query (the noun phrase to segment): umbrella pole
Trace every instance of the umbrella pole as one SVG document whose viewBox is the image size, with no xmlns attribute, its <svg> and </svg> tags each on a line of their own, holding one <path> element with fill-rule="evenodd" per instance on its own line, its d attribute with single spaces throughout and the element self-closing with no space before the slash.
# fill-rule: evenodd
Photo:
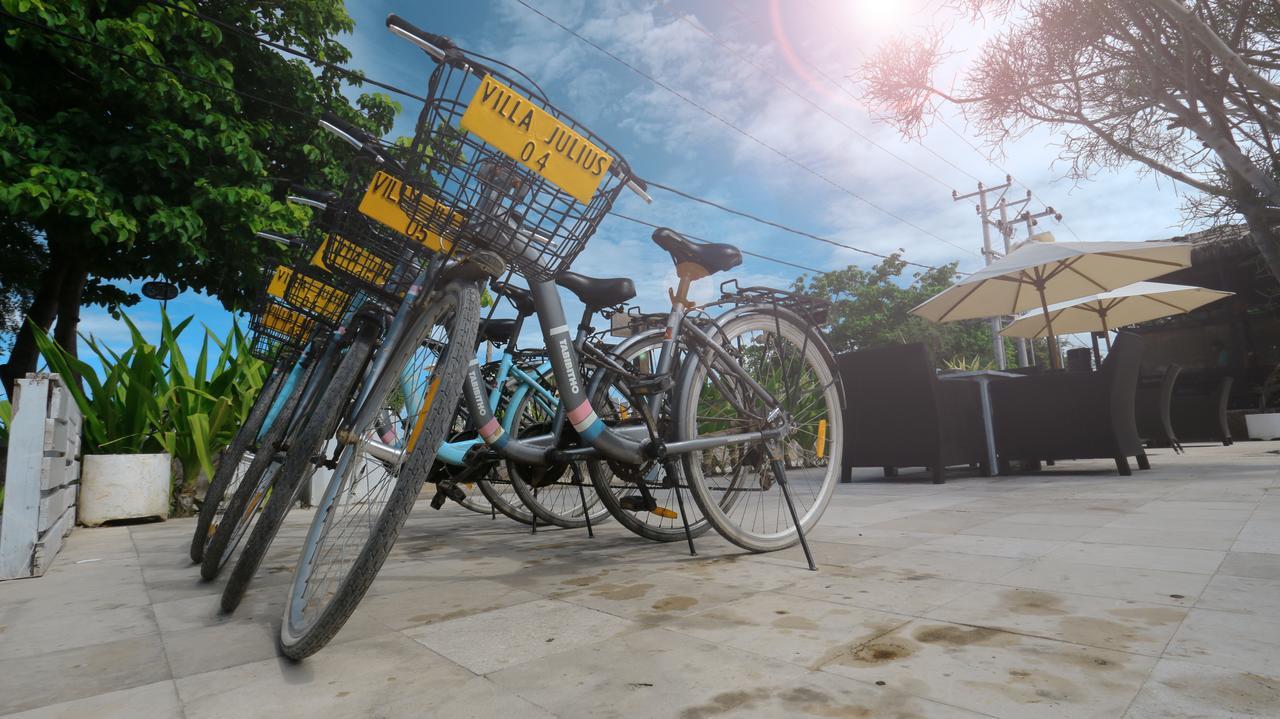
<svg viewBox="0 0 1280 719">
<path fill-rule="evenodd" d="M 1095 363 L 1095 368 L 1100 368 L 1102 359 L 1101 358 L 1097 332 L 1090 332 Z"/>
<path fill-rule="evenodd" d="M 1101 316 L 1101 320 L 1103 331 L 1103 336 L 1106 348 L 1110 353 L 1111 345 L 1109 334 L 1109 329 L 1108 327 L 1105 312 Z"/>
<path fill-rule="evenodd" d="M 1052 325 L 1052 321 L 1045 296 L 1044 288 L 1043 284 L 1038 284 L 1037 287 L 1046 324 L 1046 335 L 1048 342 L 1050 357 L 1050 365 L 1051 369 L 1061 369 L 1061 360 L 1059 356 L 1057 342 Z"/>
</svg>

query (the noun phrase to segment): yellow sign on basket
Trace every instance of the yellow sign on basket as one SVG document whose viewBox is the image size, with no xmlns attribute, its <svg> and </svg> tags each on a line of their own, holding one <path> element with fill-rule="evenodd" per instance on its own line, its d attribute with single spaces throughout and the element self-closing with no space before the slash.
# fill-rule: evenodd
<svg viewBox="0 0 1280 719">
<path fill-rule="evenodd" d="M 461 121 L 461 128 L 478 136 L 539 175 L 554 183 L 582 203 L 589 203 L 611 165 L 614 159 L 589 140 L 512 89 L 487 75 L 477 89 Z"/>
<path fill-rule="evenodd" d="M 448 251 L 453 246 L 450 241 L 441 237 L 438 233 L 416 222 L 399 205 L 403 192 L 415 193 L 412 188 L 406 188 L 402 181 L 382 171 L 377 171 L 372 179 L 358 207 L 361 213 L 434 251 Z M 449 224 L 455 228 L 461 228 L 462 217 L 423 194 L 417 193 L 416 202 L 419 207 L 419 213 L 438 217 L 441 222 L 447 217 Z"/>
<path fill-rule="evenodd" d="M 276 269 L 268 286 L 267 293 L 272 296 L 283 300 L 292 275 L 292 269 L 286 266 L 280 265 Z"/>
<path fill-rule="evenodd" d="M 292 338 L 298 338 L 309 329 L 309 320 L 301 314 L 277 304 L 271 304 L 266 309 L 263 316 L 263 325 Z"/>
</svg>

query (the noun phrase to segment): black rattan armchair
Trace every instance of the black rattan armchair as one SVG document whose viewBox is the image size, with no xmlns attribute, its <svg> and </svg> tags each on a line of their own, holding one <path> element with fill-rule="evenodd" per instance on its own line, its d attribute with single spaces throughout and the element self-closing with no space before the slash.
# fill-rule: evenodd
<svg viewBox="0 0 1280 719">
<path fill-rule="evenodd" d="M 1099 371 L 1056 373 L 993 381 L 990 388 L 996 443 L 1003 472 L 1012 460 L 1034 463 L 1040 460 L 1112 458 L 1122 476 L 1131 474 L 1127 457 L 1135 457 L 1141 470 L 1150 466 L 1139 437 L 1135 419 L 1136 387 L 1144 340 L 1134 333 L 1121 333 Z"/>
<path fill-rule="evenodd" d="M 839 356 L 838 363 L 846 395 L 845 444 L 842 478 L 848 482 L 852 467 L 883 467 L 886 476 L 895 476 L 899 467 L 928 467 L 935 483 L 942 483 L 945 466 L 987 464 L 978 385 L 967 382 L 939 382 L 926 346 L 917 343 L 847 353 Z"/>
<path fill-rule="evenodd" d="M 1174 387 L 1182 368 L 1176 364 L 1169 364 L 1163 374 L 1140 378 L 1137 390 L 1135 410 L 1138 433 L 1141 438 L 1153 447 L 1172 447 L 1177 454 L 1183 452 L 1172 424 L 1171 413 L 1171 405 Z"/>
</svg>

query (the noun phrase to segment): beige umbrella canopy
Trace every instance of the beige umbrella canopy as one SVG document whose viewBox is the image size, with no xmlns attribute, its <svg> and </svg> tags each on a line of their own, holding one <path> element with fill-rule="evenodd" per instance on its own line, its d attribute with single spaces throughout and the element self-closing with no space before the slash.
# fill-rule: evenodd
<svg viewBox="0 0 1280 719">
<path fill-rule="evenodd" d="M 1059 366 L 1053 324 L 1048 305 L 1116 289 L 1132 283 L 1153 278 L 1190 265 L 1191 244 L 1167 242 L 1032 242 L 1025 244 L 913 309 L 913 313 L 935 322 L 942 322 L 1020 314 L 1033 308 L 1039 307 L 1045 316 L 1053 366 Z"/>
<path fill-rule="evenodd" d="M 1109 338 L 1106 334 L 1110 329 L 1187 312 L 1232 295 L 1234 293 L 1193 286 L 1151 282 L 1137 282 L 1121 288 L 1049 306 L 1048 322 L 1043 312 L 1034 310 L 1018 317 L 1000 333 L 1010 337 L 1038 338 L 1047 335 L 1050 321 L 1054 331 L 1060 334 L 1102 331 L 1109 347 Z"/>
</svg>

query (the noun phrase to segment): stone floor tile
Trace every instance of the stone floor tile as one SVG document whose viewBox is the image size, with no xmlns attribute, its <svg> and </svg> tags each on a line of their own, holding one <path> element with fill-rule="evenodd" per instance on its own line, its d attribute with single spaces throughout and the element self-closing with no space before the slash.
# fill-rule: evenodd
<svg viewBox="0 0 1280 719">
<path fill-rule="evenodd" d="M 1084 526 L 1037 523 L 1000 519 L 959 531 L 959 536 L 978 535 L 983 536 L 1020 538 L 1047 541 L 1067 541 L 1074 540 L 1091 531 L 1092 527 Z"/>
<path fill-rule="evenodd" d="M 146 636 L 45 653 L 0 660 L 0 714 L 4 714 L 92 696 L 103 693 L 140 686 L 171 679 L 159 634 Z"/>
<path fill-rule="evenodd" d="M 944 578 L 926 573 L 903 574 L 898 572 L 860 569 L 847 574 L 827 571 L 803 578 L 792 584 L 778 589 L 779 593 L 887 612 L 916 616 L 953 599 L 977 590 L 994 591 L 989 585 Z"/>
<path fill-rule="evenodd" d="M 952 510 L 937 510 L 923 512 L 900 518 L 868 525 L 872 529 L 949 534 L 1008 516 L 1000 513 Z"/>
<path fill-rule="evenodd" d="M 1255 615 L 1244 621 L 1239 613 L 1196 608 L 1191 610 L 1166 650 L 1166 657 L 1180 658 L 1193 662 L 1267 675 L 1280 675 L 1280 617 Z"/>
<path fill-rule="evenodd" d="M 1018 559 L 1028 559 L 1043 556 L 1062 546 L 1062 542 L 1037 539 L 980 536 L 957 534 L 930 541 L 918 546 L 919 550 L 940 551 Z"/>
<path fill-rule="evenodd" d="M 771 592 L 762 592 L 743 599 L 674 620 L 663 626 L 674 631 L 806 667 L 822 663 L 825 657 L 849 645 L 866 641 L 908 621 L 911 617 L 801 597 Z"/>
<path fill-rule="evenodd" d="M 1013 571 L 1028 565 L 1031 560 L 1027 560 L 941 551 L 930 551 L 914 547 L 883 555 L 855 565 L 856 568 L 894 572 L 905 576 L 920 575 L 929 575 L 966 581 L 983 582 L 994 582 Z"/>
<path fill-rule="evenodd" d="M 829 657 L 822 667 L 824 671 L 868 682 L 882 681 L 905 692 L 993 716 L 1011 719 L 1090 717 L 1112 717 L 1122 715 L 1156 659 L 1147 657 L 976 627 L 930 620 L 916 620 L 902 627 L 846 649 L 843 653 Z"/>
<path fill-rule="evenodd" d="M 411 589 L 390 593 L 382 593 L 368 597 L 361 604 L 360 609 L 372 618 L 393 629 L 400 630 L 458 618 L 539 599 L 539 595 L 511 588 L 501 583 L 483 579 L 462 579 L 419 589 Z"/>
<path fill-rule="evenodd" d="M 1106 649 L 1156 656 L 1160 655 L 1186 615 L 1187 609 L 1162 605 L 1145 604 L 1124 600 L 1028 589 L 981 587 L 927 612 L 926 618 L 1047 638 Z"/>
<path fill-rule="evenodd" d="M 1196 605 L 1197 608 L 1221 610 L 1244 614 L 1255 614 L 1270 618 L 1280 617 L 1280 580 L 1229 576 L 1220 573 L 1213 578 L 1202 593 Z"/>
<path fill-rule="evenodd" d="M 1176 571 L 1206 574 L 1213 574 L 1225 556 L 1225 552 L 1217 551 L 1168 547 L 1153 547 L 1117 544 L 1107 544 L 1087 542 L 1070 542 L 1059 547 L 1047 555 L 1046 559 L 1119 567 Z"/>
<path fill-rule="evenodd" d="M 1212 719 L 1253 717 L 1266 718 L 1280 716 L 1280 677 L 1260 675 L 1252 672 L 1224 669 L 1170 659 L 1162 659 L 1157 664 L 1126 714 L 1124 719 Z"/>
<path fill-rule="evenodd" d="M 562 716 L 681 717 L 685 719 L 706 719 L 712 717 L 977 717 L 970 712 L 920 699 L 890 687 L 879 687 L 816 672 L 661 629 L 653 629 L 599 642 L 539 666 L 537 672 L 520 665 L 490 676 L 495 682 Z M 620 667 L 620 671 L 600 672 L 602 666 Z"/>
<path fill-rule="evenodd" d="M 176 684 L 186 715 L 190 719 L 260 716 L 265 717 L 302 717 L 318 719 L 378 716 L 388 719 L 420 717 L 436 700 L 471 679 L 473 675 L 396 632 L 360 640 L 332 645 L 300 664 L 275 658 L 177 679 Z"/>
<path fill-rule="evenodd" d="M 1255 553 L 1230 551 L 1226 556 L 1218 571 L 1219 575 L 1226 575 L 1280 580 L 1280 555 L 1269 553 Z"/>
<path fill-rule="evenodd" d="M 150 635 L 159 631 L 150 606 L 123 606 L 106 609 L 100 600 L 69 605 L 63 604 L 50 606 L 35 598 L 22 602 L 0 605 L 0 660 L 46 653 Z"/>
<path fill-rule="evenodd" d="M 1001 577 L 997 582 L 1007 586 L 1124 599 L 1142 603 L 1190 606 L 1209 581 L 1208 575 L 1160 570 L 1145 570 L 1061 561 L 1044 558 Z"/>
<path fill-rule="evenodd" d="M 6 715 L 5 719 L 83 719 L 88 716 L 97 719 L 136 719 L 143 716 L 149 719 L 178 719 L 184 716 L 178 698 L 176 687 L 171 679 L 158 682 L 49 705 L 14 714 Z"/>
<path fill-rule="evenodd" d="M 534 601 L 416 628 L 405 630 L 404 635 L 477 674 L 487 674 L 496 670 L 572 649 L 577 646 L 633 629 L 638 625 L 605 613 L 561 601 L 541 599 Z"/>
</svg>

